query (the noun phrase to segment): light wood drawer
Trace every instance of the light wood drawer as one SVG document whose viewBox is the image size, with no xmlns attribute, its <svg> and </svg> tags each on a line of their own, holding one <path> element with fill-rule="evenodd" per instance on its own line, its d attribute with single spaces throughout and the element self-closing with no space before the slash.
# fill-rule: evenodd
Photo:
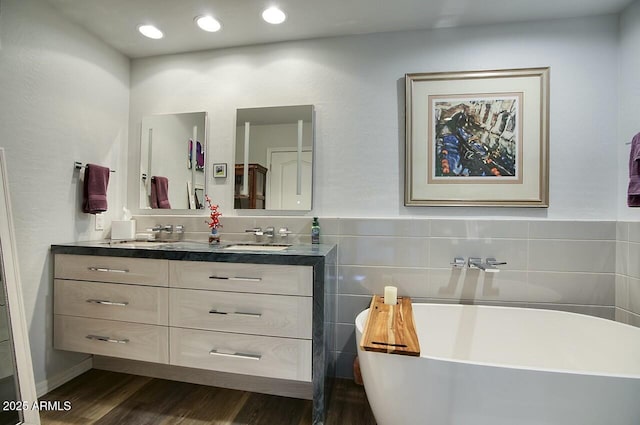
<svg viewBox="0 0 640 425">
<path fill-rule="evenodd" d="M 151 324 L 168 325 L 168 288 L 107 283 L 77 281 L 54 279 L 54 310 L 56 314 Z"/>
<path fill-rule="evenodd" d="M 208 331 L 174 328 L 170 328 L 172 341 L 170 356 L 172 365 L 205 369 L 234 373 L 310 382 L 312 375 L 311 365 L 312 347 L 311 340 L 306 340 L 260 336 Z"/>
<path fill-rule="evenodd" d="M 55 278 L 75 280 L 84 280 L 117 283 L 125 283 L 141 285 L 162 286 L 168 286 L 168 260 L 136 258 L 58 254 L 55 257 Z"/>
<path fill-rule="evenodd" d="M 298 266 L 262 264 L 209 262 L 171 261 L 169 268 L 171 287 L 239 292 L 312 296 L 313 282 L 313 270 L 311 266 Z"/>
<path fill-rule="evenodd" d="M 160 363 L 168 363 L 168 327 L 161 326 L 66 316 L 62 315 L 54 315 L 54 345 L 56 349 L 72 351 Z"/>
<path fill-rule="evenodd" d="M 170 325 L 180 327 L 275 336 L 302 338 L 312 339 L 312 297 L 306 297 L 209 291 L 178 289 L 171 288 L 169 293 L 170 303 Z"/>
</svg>

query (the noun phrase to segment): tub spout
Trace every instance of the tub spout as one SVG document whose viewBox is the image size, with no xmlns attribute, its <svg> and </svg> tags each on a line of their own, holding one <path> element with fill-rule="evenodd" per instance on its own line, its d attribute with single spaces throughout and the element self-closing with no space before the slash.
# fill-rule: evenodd
<svg viewBox="0 0 640 425">
<path fill-rule="evenodd" d="M 477 257 L 469 257 L 468 260 L 468 267 L 471 269 L 475 269 L 486 270 L 485 265 L 484 263 L 483 265 L 482 259 Z"/>
<path fill-rule="evenodd" d="M 470 257 L 468 261 L 468 267 L 472 269 L 479 269 L 486 272 L 491 273 L 496 273 L 500 271 L 496 266 L 502 264 L 506 264 L 506 262 L 498 262 L 493 258 L 488 258 L 483 263 L 481 258 L 474 257 Z"/>
<path fill-rule="evenodd" d="M 508 263 L 505 261 L 498 261 L 494 258 L 493 257 L 490 257 L 486 258 L 486 264 L 487 264 L 497 269 L 497 267 L 495 266 L 501 265 L 505 265 Z"/>
<path fill-rule="evenodd" d="M 485 268 L 483 270 L 488 273 L 497 273 L 501 270 L 496 267 L 492 265 L 488 264 L 485 264 Z"/>
</svg>

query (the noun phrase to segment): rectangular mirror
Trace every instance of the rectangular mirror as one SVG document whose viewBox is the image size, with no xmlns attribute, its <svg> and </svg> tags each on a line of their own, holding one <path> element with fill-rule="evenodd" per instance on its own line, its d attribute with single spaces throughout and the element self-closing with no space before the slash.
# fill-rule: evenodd
<svg viewBox="0 0 640 425">
<path fill-rule="evenodd" d="M 290 106 L 238 109 L 236 127 L 235 176 L 234 209 L 294 210 L 307 211 L 312 209 L 313 156 L 314 140 L 314 105 Z"/>
<path fill-rule="evenodd" d="M 205 152 L 207 132 L 207 112 L 193 112 L 147 116 L 143 118 L 141 132 L 140 197 L 140 209 L 150 209 L 191 210 L 204 208 L 205 179 Z"/>
</svg>

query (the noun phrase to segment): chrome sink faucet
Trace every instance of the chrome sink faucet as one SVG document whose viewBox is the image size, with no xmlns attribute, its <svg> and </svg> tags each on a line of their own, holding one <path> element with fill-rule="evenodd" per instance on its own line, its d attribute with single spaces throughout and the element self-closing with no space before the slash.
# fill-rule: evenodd
<svg viewBox="0 0 640 425">
<path fill-rule="evenodd" d="M 244 231 L 247 233 L 252 233 L 256 236 L 262 236 L 264 233 L 261 227 L 255 227 L 257 228 L 247 229 Z"/>
<path fill-rule="evenodd" d="M 171 225 L 163 225 L 159 224 L 151 228 L 147 229 L 147 231 L 151 231 L 156 232 L 164 231 L 170 233 L 174 232 L 173 231 L 173 226 Z"/>
<path fill-rule="evenodd" d="M 283 239 L 287 239 L 288 235 L 292 233 L 287 227 L 280 227 L 278 231 L 278 235 Z"/>
<path fill-rule="evenodd" d="M 260 227 L 251 228 L 244 231 L 248 233 L 253 233 L 258 241 L 259 241 L 262 236 L 273 239 L 278 236 L 282 239 L 287 239 L 288 235 L 292 233 L 287 227 L 280 227 L 277 232 L 273 226 L 268 226 L 264 230 Z"/>
<path fill-rule="evenodd" d="M 151 228 L 145 229 L 149 232 L 153 232 L 153 239 L 157 241 L 173 241 L 181 239 L 184 232 L 184 225 L 166 225 L 158 224 Z"/>
<path fill-rule="evenodd" d="M 170 233 L 170 234 L 174 232 L 180 234 L 184 233 L 184 226 L 182 225 L 177 225 L 176 224 L 175 229 L 173 225 L 163 225 L 159 224 L 151 228 L 148 228 L 147 231 L 160 232 L 164 231 L 165 232 Z"/>
</svg>

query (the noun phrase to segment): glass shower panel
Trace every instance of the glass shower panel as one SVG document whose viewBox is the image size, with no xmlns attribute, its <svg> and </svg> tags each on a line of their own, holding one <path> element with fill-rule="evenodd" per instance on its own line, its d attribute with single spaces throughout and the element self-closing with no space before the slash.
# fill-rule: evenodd
<svg viewBox="0 0 640 425">
<path fill-rule="evenodd" d="M 15 409 L 15 403 L 11 403 L 17 401 L 18 387 L 15 370 L 16 370 L 10 326 L 10 319 L 7 300 L 4 271 L 2 268 L 2 261 L 0 261 L 0 399 L 2 403 L 0 410 L 0 425 L 14 425 L 23 422 L 19 409 Z M 3 254 L 0 246 L 0 256 Z"/>
</svg>

